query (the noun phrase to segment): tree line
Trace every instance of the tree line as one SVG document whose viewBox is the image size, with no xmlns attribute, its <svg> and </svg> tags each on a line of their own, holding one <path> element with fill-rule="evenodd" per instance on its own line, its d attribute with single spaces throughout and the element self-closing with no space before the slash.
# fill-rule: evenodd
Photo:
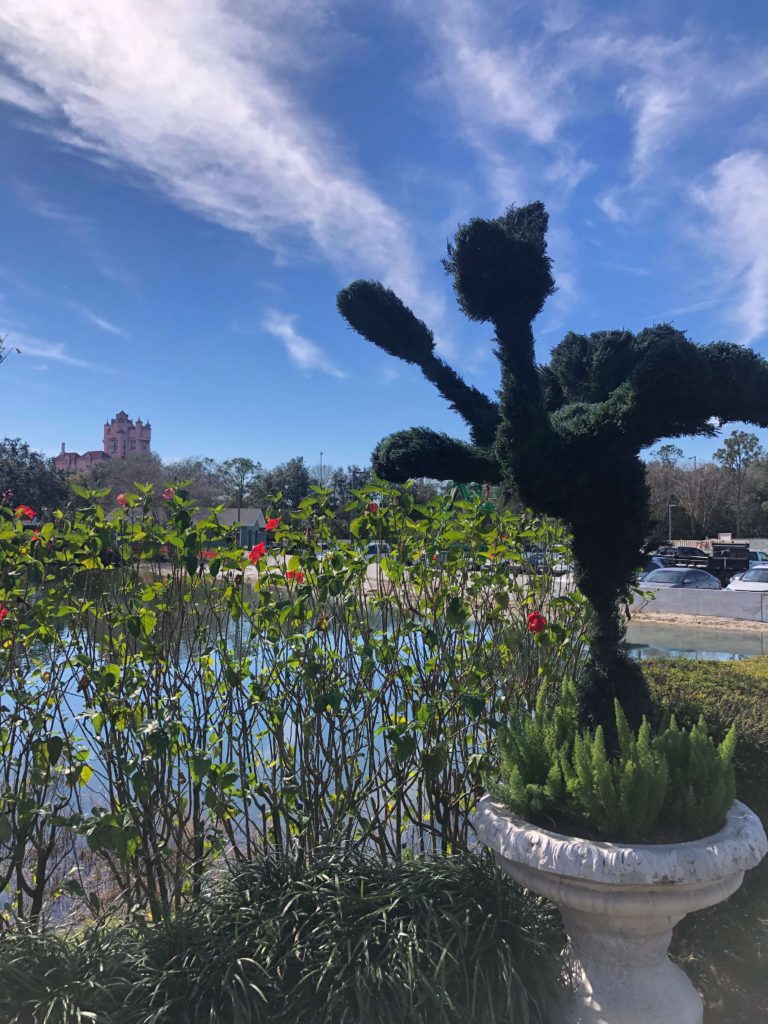
<svg viewBox="0 0 768 1024">
<path fill-rule="evenodd" d="M 192 499 L 201 507 L 225 506 L 241 510 L 256 507 L 278 512 L 293 509 L 318 486 L 329 489 L 331 506 L 335 511 L 335 530 L 340 537 L 348 535 L 348 517 L 344 512 L 354 490 L 371 483 L 372 467 L 353 464 L 343 467 L 330 464 L 307 465 L 300 455 L 269 468 L 250 458 L 241 456 L 219 461 L 204 456 L 164 462 L 155 452 L 136 452 L 123 459 L 109 459 L 95 464 L 89 472 L 67 475 L 57 470 L 53 461 L 18 438 L 5 438 L 0 444 L 0 502 L 13 505 L 26 504 L 37 510 L 52 509 L 65 506 L 72 497 L 71 484 L 110 490 L 104 505 L 114 504 L 114 495 L 133 489 L 136 482 L 153 484 L 157 495 L 170 483 L 185 483 Z M 424 479 L 415 484 L 416 501 L 427 501 L 439 492 L 442 486 Z M 282 495 L 276 505 L 271 499 L 278 494 Z"/>
<path fill-rule="evenodd" d="M 736 537 L 768 537 L 768 453 L 764 450 L 755 434 L 735 429 L 723 442 L 709 461 L 687 458 L 677 445 L 666 443 L 653 452 L 646 464 L 646 476 L 649 487 L 652 524 L 655 534 L 660 538 L 669 536 L 702 539 L 715 536 L 721 532 L 730 532 Z"/>
</svg>

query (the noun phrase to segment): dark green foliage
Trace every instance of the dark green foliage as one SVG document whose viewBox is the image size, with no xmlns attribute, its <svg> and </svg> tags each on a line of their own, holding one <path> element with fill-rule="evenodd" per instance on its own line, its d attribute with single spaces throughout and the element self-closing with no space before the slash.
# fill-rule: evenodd
<svg viewBox="0 0 768 1024">
<path fill-rule="evenodd" d="M 493 323 L 501 376 L 498 405 L 468 386 L 441 360 L 437 371 L 430 332 L 391 292 L 370 282 L 358 282 L 340 294 L 339 306 L 351 326 L 383 349 L 417 365 L 468 423 L 473 446 L 421 429 L 400 432 L 380 443 L 373 457 L 374 469 L 385 478 L 399 481 L 424 475 L 466 481 L 502 481 L 535 511 L 563 519 L 572 534 L 577 583 L 593 609 L 590 643 L 592 665 L 580 698 L 580 717 L 583 723 L 603 724 L 610 748 L 616 747 L 613 706 L 617 698 L 634 728 L 651 707 L 643 675 L 624 650 L 624 623 L 618 609 L 629 598 L 648 525 L 648 494 L 640 451 L 663 437 L 713 433 L 712 418 L 768 425 L 768 363 L 753 352 L 734 344 L 695 345 L 671 325 L 660 324 L 634 335 L 625 331 L 602 331 L 586 336 L 569 333 L 553 352 L 549 366 L 537 367 L 531 323 L 554 288 L 546 243 L 547 213 L 538 202 L 490 220 L 474 219 L 459 229 L 444 261 L 461 308 L 470 319 Z"/>
<path fill-rule="evenodd" d="M 37 511 L 65 506 L 71 496 L 65 477 L 55 467 L 52 460 L 33 450 L 22 439 L 5 437 L 0 443 L 0 495 L 8 491 L 7 504 L 14 506 L 25 503 Z"/>
<path fill-rule="evenodd" d="M 461 309 L 472 320 L 497 323 L 511 316 L 530 321 L 540 312 L 546 299 L 554 290 L 550 259 L 546 254 L 546 233 L 548 217 L 541 202 L 517 209 L 512 206 L 503 217 L 492 220 L 476 218 L 459 228 L 453 242 L 448 244 L 448 257 L 444 262 L 445 270 L 453 276 L 456 295 Z"/>
<path fill-rule="evenodd" d="M 731 728 L 718 748 L 712 740 L 702 717 L 688 730 L 679 728 L 673 716 L 667 719 L 655 735 L 645 719 L 637 733 L 631 730 L 617 701 L 614 709 L 618 751 L 612 756 L 607 753 L 602 726 L 592 732 L 579 730 L 575 692 L 566 682 L 556 702 L 542 686 L 533 715 L 521 707 L 510 724 L 499 732 L 502 783 L 491 788 L 494 796 L 524 818 L 557 831 L 618 842 L 684 841 L 712 834 L 720 828 L 735 797 L 734 758 L 736 729 Z"/>
<path fill-rule="evenodd" d="M 386 479 L 395 482 L 404 482 L 417 476 L 426 464 L 430 464 L 432 477 L 437 479 L 471 483 L 480 480 L 491 483 L 498 483 L 501 477 L 498 464 L 491 452 L 437 433 L 426 428 L 414 428 L 395 433 L 382 440 L 374 452 L 373 459 L 378 468 L 378 472 Z"/>
<path fill-rule="evenodd" d="M 742 887 L 725 903 L 686 918 L 676 929 L 672 952 L 700 989 L 708 1006 L 704 1024 L 751 1024 L 756 1020 L 768 1019 L 768 858 L 754 870 L 746 873 Z M 712 662 L 681 659 L 650 661 L 643 664 L 652 697 L 662 707 L 673 711 L 681 723 L 693 724 L 702 713 L 716 736 L 723 736 L 735 724 L 739 739 L 735 759 L 737 795 L 760 816 L 768 828 L 768 656 L 736 662 Z"/>
<path fill-rule="evenodd" d="M 92 926 L 76 936 L 7 932 L 0 936 L 0 1019 L 6 1024 L 65 1024 L 95 1019 L 100 1024 L 360 1024 L 464 1024 L 468 1019 L 496 1024 L 546 1024 L 559 987 L 563 938 L 555 911 L 544 901 L 510 884 L 487 861 L 465 859 L 413 860 L 393 867 L 337 850 L 309 865 L 295 858 L 266 858 L 244 865 L 171 921 L 152 925 Z"/>
</svg>

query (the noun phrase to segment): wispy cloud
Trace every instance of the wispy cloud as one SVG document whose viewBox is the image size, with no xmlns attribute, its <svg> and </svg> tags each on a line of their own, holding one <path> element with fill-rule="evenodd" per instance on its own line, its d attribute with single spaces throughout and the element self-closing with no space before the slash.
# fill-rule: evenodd
<svg viewBox="0 0 768 1024">
<path fill-rule="evenodd" d="M 77 311 L 84 319 L 108 333 L 119 336 L 127 337 L 127 332 L 110 321 L 98 315 L 88 307 L 80 303 L 73 301 L 69 303 L 71 307 Z"/>
<path fill-rule="evenodd" d="M 304 38 L 293 4 L 279 3 L 268 11 L 244 6 L 238 16 L 224 0 L 134 0 L 129 4 L 83 0 L 6 0 L 0 11 L 0 36 L 8 61 L 25 81 L 43 92 L 66 123 L 66 140 L 95 157 L 142 172 L 177 204 L 223 226 L 246 233 L 266 247 L 305 253 L 308 238 L 314 251 L 341 268 L 380 276 L 412 301 L 419 296 L 418 275 L 408 233 L 398 213 L 370 187 L 340 149 L 330 131 L 291 95 L 289 69 L 303 64 L 295 53 Z M 315 25 L 328 4 L 298 5 Z M 60 131 L 60 122 L 51 121 L 50 130 Z"/>
<path fill-rule="evenodd" d="M 51 113 L 54 107 L 45 95 L 21 82 L 15 80 L 0 72 L 0 102 L 9 104 L 16 107 L 37 115 L 46 115 Z"/>
<path fill-rule="evenodd" d="M 692 189 L 693 199 L 706 211 L 707 225 L 701 241 L 712 250 L 720 279 L 715 286 L 735 289 L 738 297 L 734 318 L 744 332 L 743 341 L 751 344 L 768 331 L 768 205 L 768 154 L 744 149 L 729 156 L 714 167 L 708 182 Z"/>
<path fill-rule="evenodd" d="M 59 363 L 91 370 L 108 373 L 116 372 L 110 368 L 93 363 L 89 361 L 70 354 L 64 342 L 53 342 L 38 338 L 15 330 L 1 331 L 7 335 L 6 341 L 11 346 L 18 348 L 22 356 L 30 356 Z"/>
<path fill-rule="evenodd" d="M 304 371 L 319 371 L 339 379 L 344 379 L 348 375 L 336 367 L 321 348 L 315 343 L 301 335 L 294 327 L 297 317 L 272 310 L 267 313 L 263 322 L 264 329 L 282 342 L 291 360 Z"/>
</svg>

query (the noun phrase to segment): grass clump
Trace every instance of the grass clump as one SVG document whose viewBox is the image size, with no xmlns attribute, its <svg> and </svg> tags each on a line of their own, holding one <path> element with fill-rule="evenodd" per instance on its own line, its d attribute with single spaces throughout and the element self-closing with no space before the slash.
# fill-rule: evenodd
<svg viewBox="0 0 768 1024">
<path fill-rule="evenodd" d="M 522 705 L 498 736 L 501 782 L 490 789 L 496 798 L 532 823 L 588 838 L 621 842 L 675 842 L 695 839 L 718 831 L 735 796 L 734 756 L 736 743 L 735 728 L 731 728 L 719 746 L 710 738 L 703 716 L 689 729 L 679 728 L 674 716 L 667 716 L 655 734 L 645 718 L 637 733 L 630 729 L 619 703 L 615 703 L 617 751 L 607 751 L 602 726 L 593 731 L 579 729 L 576 695 L 573 686 L 565 682 L 558 700 L 553 702 L 551 690 L 543 686 L 533 715 Z"/>
<path fill-rule="evenodd" d="M 392 1024 L 458 1024 L 468 1021 L 541 1024 L 551 1019 L 552 1003 L 559 989 L 563 938 L 557 915 L 546 902 L 510 884 L 488 861 L 468 858 L 414 859 L 387 866 L 354 853 L 336 851 L 308 863 L 297 857 L 265 857 L 237 868 L 170 921 L 111 927 L 101 924 L 71 936 L 11 931 L 0 936 L 0 1020 L 9 1024 L 199 1024 Z"/>
</svg>

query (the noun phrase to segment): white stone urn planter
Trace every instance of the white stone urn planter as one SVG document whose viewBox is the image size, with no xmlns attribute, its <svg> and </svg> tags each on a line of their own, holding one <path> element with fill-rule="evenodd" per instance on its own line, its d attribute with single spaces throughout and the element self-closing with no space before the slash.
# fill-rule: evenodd
<svg viewBox="0 0 768 1024">
<path fill-rule="evenodd" d="M 768 851 L 768 840 L 758 817 L 738 800 L 729 810 L 724 828 L 714 835 L 690 842 L 668 845 L 625 845 L 590 841 L 550 832 L 532 825 L 486 795 L 480 800 L 473 820 L 479 839 L 492 850 L 502 870 L 518 883 L 552 900 L 559 907 L 570 942 L 569 953 L 576 989 L 564 1016 L 564 1024 L 701 1024 L 703 1017 L 702 1001 L 686 974 L 670 961 L 667 954 L 673 927 L 688 913 L 726 900 L 740 886 L 745 871 L 757 865 Z"/>
</svg>

